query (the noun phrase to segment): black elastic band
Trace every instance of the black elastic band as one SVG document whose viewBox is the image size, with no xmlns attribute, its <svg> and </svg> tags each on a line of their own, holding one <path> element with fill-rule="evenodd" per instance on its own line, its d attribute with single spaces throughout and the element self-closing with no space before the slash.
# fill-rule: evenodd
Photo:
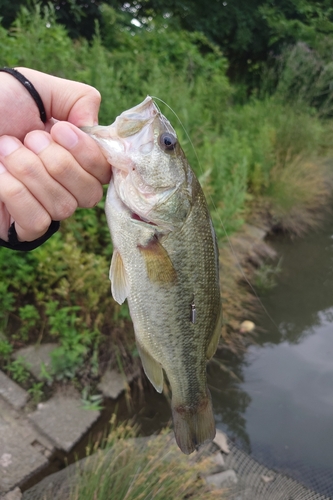
<svg viewBox="0 0 333 500">
<path fill-rule="evenodd" d="M 51 237 L 60 227 L 60 223 L 57 221 L 52 221 L 46 233 L 41 237 L 33 241 L 28 241 L 20 242 L 17 237 L 14 222 L 10 227 L 8 233 L 8 241 L 0 239 L 0 247 L 5 247 L 13 250 L 24 251 L 29 251 L 34 249 L 38 247 Z"/>
<path fill-rule="evenodd" d="M 27 78 L 14 68 L 2 67 L 4 68 L 0 68 L 0 71 L 5 72 L 11 75 L 19 81 L 27 90 L 31 96 L 34 100 L 38 108 L 40 115 L 41 121 L 46 124 L 47 118 L 43 102 L 38 92 L 31 82 Z"/>
</svg>

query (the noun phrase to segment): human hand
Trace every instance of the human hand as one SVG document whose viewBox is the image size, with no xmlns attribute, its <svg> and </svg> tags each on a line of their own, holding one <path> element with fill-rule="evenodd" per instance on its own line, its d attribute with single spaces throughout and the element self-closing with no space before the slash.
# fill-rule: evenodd
<svg viewBox="0 0 333 500">
<path fill-rule="evenodd" d="M 0 238 L 7 240 L 8 227 L 14 220 L 17 235 L 20 241 L 33 241 L 45 233 L 52 220 L 62 220 L 70 216 L 77 207 L 92 207 L 102 198 L 102 185 L 109 182 L 112 170 L 94 140 L 76 127 L 97 124 L 100 96 L 97 90 L 87 85 L 55 77 L 26 68 L 17 68 L 34 85 L 43 102 L 48 119 L 45 125 L 41 120 L 36 104 L 23 85 L 12 76 L 6 73 L 0 73 L 0 116 L 7 118 L 1 120 L 0 127 Z M 59 121 L 54 124 L 52 117 Z"/>
</svg>

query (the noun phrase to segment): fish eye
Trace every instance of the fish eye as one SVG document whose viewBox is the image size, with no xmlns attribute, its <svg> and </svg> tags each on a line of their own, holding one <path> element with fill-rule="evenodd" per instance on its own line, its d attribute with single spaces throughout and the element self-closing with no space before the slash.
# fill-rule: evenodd
<svg viewBox="0 0 333 500">
<path fill-rule="evenodd" d="M 169 133 L 162 133 L 159 139 L 160 144 L 165 151 L 171 151 L 175 149 L 177 142 L 177 138 L 173 135 Z"/>
</svg>

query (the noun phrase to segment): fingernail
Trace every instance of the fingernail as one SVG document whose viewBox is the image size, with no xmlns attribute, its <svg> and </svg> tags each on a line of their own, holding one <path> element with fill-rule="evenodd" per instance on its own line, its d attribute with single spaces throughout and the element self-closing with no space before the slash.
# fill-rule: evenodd
<svg viewBox="0 0 333 500">
<path fill-rule="evenodd" d="M 7 172 L 7 170 L 4 165 L 0 162 L 0 175 L 6 172 Z"/>
<path fill-rule="evenodd" d="M 4 157 L 8 156 L 9 155 L 20 147 L 20 143 L 13 138 L 8 136 L 2 136 L 4 137 L 0 137 L 0 155 Z"/>
<path fill-rule="evenodd" d="M 73 130 L 70 126 L 65 123 L 58 122 L 53 130 L 53 137 L 60 145 L 69 150 L 73 148 L 77 145 L 79 139 L 77 134 Z"/>
<path fill-rule="evenodd" d="M 28 134 L 25 139 L 25 145 L 32 151 L 37 154 L 38 154 L 48 147 L 50 143 L 50 139 L 49 139 L 48 135 L 43 132 L 37 131 L 35 131 Z"/>
</svg>

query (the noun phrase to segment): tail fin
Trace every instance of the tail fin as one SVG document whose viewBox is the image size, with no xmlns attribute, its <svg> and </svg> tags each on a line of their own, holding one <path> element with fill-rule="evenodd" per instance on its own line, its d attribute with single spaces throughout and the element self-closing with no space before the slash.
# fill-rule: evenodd
<svg viewBox="0 0 333 500">
<path fill-rule="evenodd" d="M 182 452 L 186 454 L 190 454 L 202 444 L 207 441 L 213 440 L 216 432 L 210 393 L 207 388 L 207 396 L 197 405 L 195 407 L 182 405 L 172 406 L 172 411 L 175 437 L 178 445 Z"/>
</svg>

